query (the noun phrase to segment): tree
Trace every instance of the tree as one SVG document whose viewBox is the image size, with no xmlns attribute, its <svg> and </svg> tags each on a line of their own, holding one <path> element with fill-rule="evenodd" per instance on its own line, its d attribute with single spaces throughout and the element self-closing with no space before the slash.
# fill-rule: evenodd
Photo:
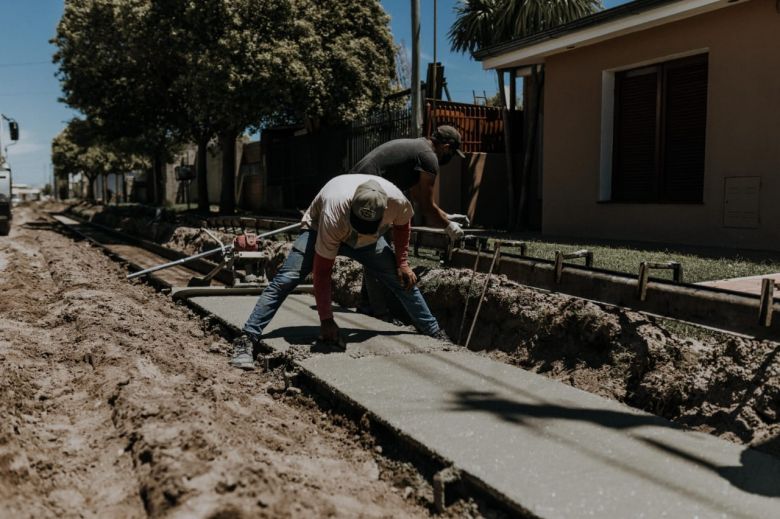
<svg viewBox="0 0 780 519">
<path fill-rule="evenodd" d="M 160 166 L 166 151 L 182 139 L 193 139 L 198 145 L 199 207 L 209 208 L 205 169 L 207 144 L 217 136 L 223 150 L 223 176 L 220 211 L 231 214 L 235 206 L 236 138 L 247 128 L 258 129 L 273 121 L 302 122 L 311 128 L 352 119 L 380 103 L 393 76 L 393 44 L 388 25 L 389 20 L 377 0 L 356 3 L 348 0 L 211 0 L 205 3 L 188 0 L 68 0 L 54 40 L 66 102 L 91 118 L 103 121 L 107 140 L 125 136 L 145 148 Z"/>
<path fill-rule="evenodd" d="M 53 43 L 58 47 L 53 60 L 59 64 L 59 74 L 66 103 L 86 115 L 89 119 L 102 121 L 94 130 L 101 132 L 100 138 L 106 141 L 122 140 L 135 147 L 134 152 L 148 155 L 155 163 L 151 185 L 153 203 L 160 203 L 164 196 L 164 167 L 178 143 L 182 140 L 183 113 L 180 96 L 170 87 L 174 79 L 183 73 L 183 64 L 176 53 L 164 46 L 162 31 L 167 28 L 150 26 L 148 13 L 155 2 L 148 0 L 67 0 Z"/>
<path fill-rule="evenodd" d="M 52 161 L 56 177 L 65 177 L 82 173 L 88 179 L 87 194 L 87 199 L 94 200 L 94 182 L 99 176 L 111 173 L 119 173 L 148 167 L 148 163 L 139 156 L 123 150 L 120 141 L 109 143 L 103 142 L 100 136 L 104 133 L 99 123 L 89 120 L 74 118 L 67 125 L 55 138 L 52 143 Z"/>
<path fill-rule="evenodd" d="M 536 33 L 573 21 L 601 9 L 601 0 L 461 0 L 456 9 L 456 20 L 447 34 L 453 51 L 474 53 L 478 49 Z M 532 67 L 529 88 L 535 95 L 526 108 L 525 120 L 530 122 L 522 152 L 522 166 L 519 182 L 520 191 L 518 207 L 515 214 L 514 168 L 512 155 L 509 151 L 510 133 L 508 118 L 504 117 L 505 139 L 507 146 L 507 168 L 510 173 L 510 181 L 507 187 L 510 214 L 508 224 L 509 229 L 514 228 L 525 217 L 525 208 L 528 188 L 527 184 L 532 156 L 531 148 L 536 136 L 544 75 L 543 68 Z M 503 70 L 497 70 L 499 92 L 503 92 L 504 79 Z M 504 105 L 503 95 L 498 95 L 500 103 Z"/>
</svg>

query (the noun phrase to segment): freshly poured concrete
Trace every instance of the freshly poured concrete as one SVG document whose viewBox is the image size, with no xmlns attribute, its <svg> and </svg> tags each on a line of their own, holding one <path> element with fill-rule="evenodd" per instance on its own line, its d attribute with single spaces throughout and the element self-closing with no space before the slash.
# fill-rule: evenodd
<svg viewBox="0 0 780 519">
<path fill-rule="evenodd" d="M 410 328 L 400 327 L 353 312 L 343 311 L 336 307 L 334 311 L 336 320 L 349 346 L 347 352 L 352 356 L 370 354 L 413 353 L 439 350 L 454 346 L 416 333 Z M 319 321 L 313 297 L 308 295 L 291 295 L 265 331 L 263 339 L 266 344 L 278 351 L 284 351 L 292 345 L 313 345 L 319 333 Z M 258 296 L 210 296 L 190 298 L 190 301 L 234 326 L 242 328 L 255 305 Z"/>
<path fill-rule="evenodd" d="M 780 459 L 706 435 L 682 431 L 667 421 L 577 389 L 470 352 L 445 350 L 454 349 L 431 339 L 403 331 L 391 325 L 354 313 L 337 313 L 336 320 L 357 342 L 350 343 L 346 353 L 315 355 L 301 362 L 302 368 L 333 389 L 345 395 L 379 419 L 441 456 L 474 481 L 518 511 L 525 510 L 539 517 L 712 517 L 767 518 L 780 517 Z M 316 335 L 318 321 L 311 296 L 290 296 L 268 329 L 267 344 L 282 351 L 292 344 L 310 344 Z M 195 297 L 194 302 L 236 326 L 242 326 L 257 297 Z"/>
</svg>

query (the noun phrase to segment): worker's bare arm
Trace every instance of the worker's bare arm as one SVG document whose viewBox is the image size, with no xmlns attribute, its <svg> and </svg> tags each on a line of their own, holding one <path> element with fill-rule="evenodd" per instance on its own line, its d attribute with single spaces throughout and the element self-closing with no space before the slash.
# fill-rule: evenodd
<svg viewBox="0 0 780 519">
<path fill-rule="evenodd" d="M 446 213 L 434 202 L 434 185 L 436 177 L 434 174 L 426 172 L 420 172 L 418 183 L 410 189 L 410 193 L 415 202 L 419 205 L 425 217 L 427 225 L 443 228 L 450 224 Z"/>
</svg>

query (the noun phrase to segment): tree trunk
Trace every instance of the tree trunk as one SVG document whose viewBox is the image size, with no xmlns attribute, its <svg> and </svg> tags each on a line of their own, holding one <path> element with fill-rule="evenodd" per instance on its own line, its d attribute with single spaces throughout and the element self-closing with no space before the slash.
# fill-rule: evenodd
<svg viewBox="0 0 780 519">
<path fill-rule="evenodd" d="M 58 192 L 60 201 L 68 199 L 70 194 L 69 191 L 69 176 L 60 176 L 56 177 L 58 182 L 57 183 Z"/>
<path fill-rule="evenodd" d="M 198 211 L 205 214 L 210 212 L 208 185 L 207 158 L 209 137 L 201 137 L 197 143 L 196 175 L 197 177 L 198 203 Z"/>
<path fill-rule="evenodd" d="M 109 205 L 108 173 L 103 173 L 101 176 L 101 186 L 103 205 Z"/>
<path fill-rule="evenodd" d="M 164 205 L 165 197 L 165 168 L 166 166 L 164 158 L 164 151 L 159 151 L 155 153 L 153 169 L 154 170 L 153 179 L 153 205 L 159 206 Z"/>
<path fill-rule="evenodd" d="M 96 176 L 85 175 L 87 178 L 87 192 L 86 197 L 88 201 L 93 202 L 95 201 L 94 187 L 94 183 L 96 179 Z"/>
<path fill-rule="evenodd" d="M 234 214 L 236 206 L 235 194 L 236 160 L 236 142 L 238 131 L 231 129 L 220 134 L 220 144 L 222 152 L 222 186 L 220 200 L 220 213 L 225 214 Z"/>
<path fill-rule="evenodd" d="M 506 231 L 511 231 L 515 221 L 514 209 L 515 211 L 514 174 L 514 163 L 511 146 L 512 141 L 511 138 L 512 135 L 510 127 L 511 123 L 505 99 L 505 93 L 503 71 L 498 69 L 497 70 L 499 89 L 499 97 L 502 114 L 504 133 L 505 153 L 505 157 L 507 176 L 507 191 L 508 213 L 506 227 Z"/>
</svg>

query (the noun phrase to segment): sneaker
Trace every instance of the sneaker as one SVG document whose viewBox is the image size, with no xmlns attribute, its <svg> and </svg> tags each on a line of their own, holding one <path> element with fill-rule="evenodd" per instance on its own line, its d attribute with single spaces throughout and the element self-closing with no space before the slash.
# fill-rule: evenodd
<svg viewBox="0 0 780 519">
<path fill-rule="evenodd" d="M 440 340 L 447 343 L 453 343 L 453 341 L 452 340 L 444 330 L 445 329 L 439 329 L 436 333 L 431 336 L 434 338 Z"/>
<path fill-rule="evenodd" d="M 233 353 L 230 362 L 231 366 L 245 370 L 255 370 L 254 355 L 254 345 L 252 340 L 247 334 L 243 334 L 233 341 Z"/>
</svg>

